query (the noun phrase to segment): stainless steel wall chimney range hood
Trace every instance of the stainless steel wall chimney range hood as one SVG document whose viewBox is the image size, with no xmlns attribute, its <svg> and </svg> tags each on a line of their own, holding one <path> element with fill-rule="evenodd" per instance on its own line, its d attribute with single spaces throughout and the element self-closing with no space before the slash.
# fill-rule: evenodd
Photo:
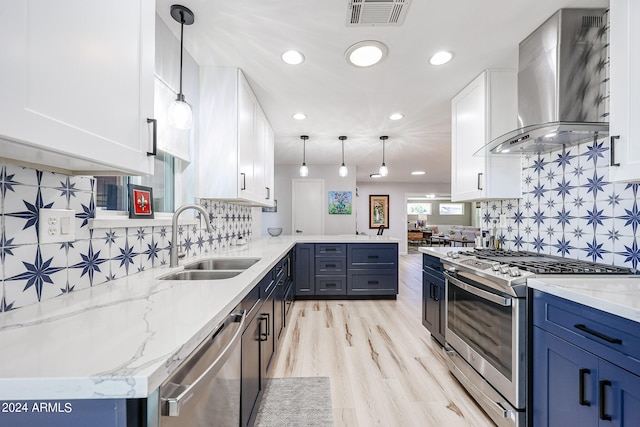
<svg viewBox="0 0 640 427">
<path fill-rule="evenodd" d="M 518 119 L 520 128 L 496 138 L 475 154 L 480 155 L 534 153 L 549 151 L 608 136 L 608 74 L 606 9 L 561 9 L 519 44 L 518 89 Z"/>
</svg>

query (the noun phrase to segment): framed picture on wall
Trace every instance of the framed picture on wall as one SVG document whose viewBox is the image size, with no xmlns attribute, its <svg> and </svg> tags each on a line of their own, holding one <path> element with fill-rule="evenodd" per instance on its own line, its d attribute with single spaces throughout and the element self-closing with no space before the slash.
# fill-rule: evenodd
<svg viewBox="0 0 640 427">
<path fill-rule="evenodd" d="M 154 212 L 152 204 L 153 199 L 151 187 L 147 187 L 131 184 L 129 184 L 129 218 L 141 218 L 154 219 Z"/>
<path fill-rule="evenodd" d="M 352 191 L 329 191 L 329 201 L 328 206 L 329 214 L 333 215 L 337 214 L 352 215 Z"/>
<path fill-rule="evenodd" d="M 369 195 L 369 229 L 376 229 L 383 225 L 385 228 L 389 228 L 389 195 Z"/>
</svg>

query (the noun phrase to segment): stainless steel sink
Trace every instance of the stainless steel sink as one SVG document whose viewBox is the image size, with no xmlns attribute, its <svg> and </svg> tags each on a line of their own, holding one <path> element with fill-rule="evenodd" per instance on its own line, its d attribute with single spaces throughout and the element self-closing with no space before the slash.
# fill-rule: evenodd
<svg viewBox="0 0 640 427">
<path fill-rule="evenodd" d="M 161 280 L 220 280 L 234 277 L 242 273 L 242 271 L 225 271 L 217 270 L 219 271 L 205 270 L 184 270 L 175 272 L 159 278 Z"/>
<path fill-rule="evenodd" d="M 260 258 L 212 258 L 184 265 L 184 270 L 245 270 L 259 261 L 260 261 Z"/>
</svg>

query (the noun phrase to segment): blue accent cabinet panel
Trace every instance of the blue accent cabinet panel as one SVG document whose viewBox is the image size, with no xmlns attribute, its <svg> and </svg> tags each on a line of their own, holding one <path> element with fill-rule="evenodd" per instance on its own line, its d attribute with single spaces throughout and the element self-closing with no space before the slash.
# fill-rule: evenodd
<svg viewBox="0 0 640 427">
<path fill-rule="evenodd" d="M 533 306 L 533 328 L 532 350 L 533 362 L 531 391 L 533 404 L 529 411 L 534 426 L 640 426 L 640 376 L 638 370 L 639 356 L 637 340 L 640 333 L 640 324 L 567 300 L 532 289 L 531 294 Z"/>
<path fill-rule="evenodd" d="M 0 426 L 24 427 L 127 427 L 127 401 L 123 399 L 98 399 L 88 400 L 52 400 L 0 401 Z"/>
<path fill-rule="evenodd" d="M 533 371 L 534 375 L 533 392 L 533 410 L 529 413 L 533 417 L 534 427 L 557 427 L 576 426 L 586 427 L 598 425 L 597 385 L 598 361 L 597 357 L 537 327 L 533 327 L 533 338 L 534 345 L 533 358 Z"/>
<path fill-rule="evenodd" d="M 305 244 L 297 243 L 295 249 L 295 261 L 294 276 L 295 296 L 311 296 L 315 295 L 315 270 L 314 266 L 315 252 L 315 243 Z"/>
</svg>

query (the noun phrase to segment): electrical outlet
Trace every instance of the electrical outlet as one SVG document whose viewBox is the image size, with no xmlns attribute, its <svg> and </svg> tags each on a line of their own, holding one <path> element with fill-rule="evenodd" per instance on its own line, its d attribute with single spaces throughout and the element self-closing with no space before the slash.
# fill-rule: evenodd
<svg viewBox="0 0 640 427">
<path fill-rule="evenodd" d="M 500 214 L 499 217 L 499 227 L 502 228 L 506 228 L 507 226 L 507 218 L 506 214 Z"/>
<path fill-rule="evenodd" d="M 39 243 L 45 243 L 68 242 L 75 240 L 75 221 L 74 223 L 75 214 L 75 210 L 59 209 L 39 209 Z"/>
</svg>

